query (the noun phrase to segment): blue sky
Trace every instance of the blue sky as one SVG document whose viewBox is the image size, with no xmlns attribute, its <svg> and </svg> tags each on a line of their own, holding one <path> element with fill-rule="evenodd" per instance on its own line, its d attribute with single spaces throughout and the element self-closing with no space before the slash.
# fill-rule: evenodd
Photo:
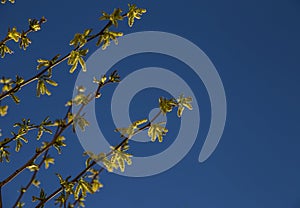
<svg viewBox="0 0 300 208">
<path fill-rule="evenodd" d="M 207 93 L 200 79 L 196 79 L 186 67 L 172 58 L 153 54 L 140 54 L 121 61 L 117 66 L 120 73 L 123 78 L 131 70 L 143 67 L 154 66 L 170 68 L 188 81 L 196 96 L 201 110 L 201 124 L 196 142 L 186 157 L 173 168 L 161 174 L 145 178 L 131 178 L 105 173 L 100 177 L 105 186 L 100 192 L 87 198 L 86 207 L 162 207 L 187 208 L 192 207 L 219 208 L 223 207 L 242 208 L 295 208 L 300 207 L 300 157 L 299 153 L 300 143 L 298 131 L 300 111 L 299 87 L 300 79 L 299 73 L 300 21 L 300 2 L 295 0 L 280 1 L 276 0 L 252 1 L 222 0 L 202 1 L 134 1 L 130 2 L 118 1 L 19 1 L 12 5 L 8 4 L 0 6 L 0 32 L 2 38 L 9 27 L 15 26 L 19 29 L 27 27 L 27 19 L 45 16 L 48 20 L 41 31 L 30 35 L 33 42 L 26 52 L 13 48 L 15 53 L 0 61 L 1 76 L 13 76 L 17 73 L 27 78 L 36 73 L 36 59 L 41 58 L 50 58 L 58 53 L 65 54 L 72 48 L 68 44 L 74 34 L 88 28 L 99 29 L 104 25 L 97 20 L 103 11 L 111 12 L 115 7 L 127 8 L 127 3 L 135 3 L 139 6 L 148 9 L 146 15 L 131 28 L 121 23 L 119 29 L 125 33 L 154 30 L 177 34 L 193 42 L 205 52 L 217 68 L 225 89 L 228 107 L 226 126 L 220 143 L 213 155 L 204 163 L 198 163 L 198 156 L 208 130 L 210 119 L 210 105 Z M 37 123 L 49 114 L 53 119 L 65 114 L 64 104 L 72 95 L 76 74 L 70 76 L 68 64 L 63 64 L 55 69 L 54 78 L 59 84 L 59 88 L 51 88 L 53 95 L 49 97 L 34 98 L 36 85 L 31 85 L 23 89 L 20 95 L 22 102 L 17 107 L 8 100 L 11 108 L 7 117 L 0 119 L 0 123 L 4 136 L 8 136 L 10 127 L 14 122 L 26 117 Z M 66 176 L 75 174 L 83 167 L 82 152 L 84 151 L 75 135 L 69 131 L 64 135 L 68 138 L 67 145 L 55 166 L 40 174 L 45 192 L 50 193 L 58 186 L 58 181 L 54 173 L 59 172 Z M 176 135 L 179 120 L 173 114 L 168 120 L 175 120 L 169 125 L 170 133 L 163 144 L 154 144 L 132 145 L 140 148 L 136 154 L 155 154 L 172 143 L 172 136 Z M 33 145 L 38 143 L 33 140 L 25 146 L 22 153 L 13 155 L 9 164 L 1 164 L 0 175 L 1 180 L 23 163 L 25 157 L 33 154 Z M 103 100 L 97 104 L 99 114 L 104 115 L 107 121 L 106 134 L 117 137 L 113 130 L 111 118 L 107 115 L 110 105 L 110 97 L 115 86 L 111 86 L 103 91 Z M 154 104 L 149 100 L 146 105 L 142 99 L 148 92 L 141 92 L 134 98 L 131 113 L 133 119 L 147 116 Z M 29 175 L 23 174 L 3 190 L 5 207 L 10 207 L 16 198 L 16 194 L 21 184 L 25 184 Z M 31 187 L 26 200 L 30 200 L 30 195 L 36 193 L 38 189 Z M 153 90 L 153 99 L 166 92 Z M 92 44 L 89 45 L 91 53 L 98 49 Z M 51 203 L 45 207 L 53 207 Z M 54 150 L 51 155 L 56 156 Z"/>
</svg>

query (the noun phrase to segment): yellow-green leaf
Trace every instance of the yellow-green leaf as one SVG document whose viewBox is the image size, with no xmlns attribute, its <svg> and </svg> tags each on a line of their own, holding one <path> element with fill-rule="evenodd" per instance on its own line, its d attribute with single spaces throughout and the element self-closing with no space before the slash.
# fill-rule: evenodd
<svg viewBox="0 0 300 208">
<path fill-rule="evenodd" d="M 142 14 L 145 13 L 146 13 L 146 9 L 138 8 L 137 7 L 135 4 L 129 5 L 131 4 L 128 4 L 129 8 L 129 12 L 127 14 L 128 20 L 128 24 L 131 28 L 133 26 L 135 19 L 140 19 Z"/>
<path fill-rule="evenodd" d="M 192 97 L 183 97 L 183 95 L 180 95 L 178 99 L 177 100 L 178 107 L 177 116 L 180 117 L 182 116 L 183 111 L 185 108 L 185 107 L 189 109 L 190 110 L 192 110 L 193 109 L 191 104 L 192 100 Z"/>
<path fill-rule="evenodd" d="M 0 46 L 0 53 L 2 58 L 6 57 L 5 56 L 5 54 L 12 54 L 13 52 L 9 47 L 4 44 L 3 44 L 1 45 Z"/>
<path fill-rule="evenodd" d="M 39 169 L 38 165 L 34 164 L 33 164 L 29 166 L 27 166 L 27 170 L 28 169 L 33 172 L 34 171 L 38 171 Z"/>
<path fill-rule="evenodd" d="M 156 124 L 151 124 L 150 128 L 148 130 L 148 135 L 151 139 L 152 142 L 155 142 L 157 137 L 160 143 L 161 142 L 163 141 L 163 135 L 164 135 L 168 132 L 167 128 L 166 128 L 163 126 L 161 126 L 166 124 L 166 122 L 161 122 Z"/>
<path fill-rule="evenodd" d="M 4 106 L 0 106 L 0 114 L 2 117 L 6 115 L 7 114 L 8 106 L 6 105 Z"/>
<path fill-rule="evenodd" d="M 98 181 L 100 180 L 94 179 L 93 180 L 91 184 L 92 186 L 92 190 L 93 192 L 97 192 L 99 189 L 103 187 L 103 184 Z"/>
<path fill-rule="evenodd" d="M 160 98 L 159 99 L 159 105 L 160 109 L 164 115 L 169 112 L 171 112 L 174 106 L 177 106 L 176 100 L 174 98 L 168 99 L 162 97 Z"/>
<path fill-rule="evenodd" d="M 44 161 L 45 165 L 45 169 L 48 169 L 49 167 L 50 162 L 52 164 L 54 164 L 55 159 L 50 157 L 47 157 Z"/>
<path fill-rule="evenodd" d="M 20 41 L 19 40 L 20 37 L 21 39 L 21 35 L 18 31 L 17 33 L 16 27 L 15 27 L 11 29 L 9 29 L 8 33 L 8 37 L 15 41 L 16 42 Z"/>
</svg>

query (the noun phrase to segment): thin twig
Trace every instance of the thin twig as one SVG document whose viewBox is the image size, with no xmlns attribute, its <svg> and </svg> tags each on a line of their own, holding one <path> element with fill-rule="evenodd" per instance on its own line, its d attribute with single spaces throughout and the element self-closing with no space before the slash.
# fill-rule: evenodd
<svg viewBox="0 0 300 208">
<path fill-rule="evenodd" d="M 82 105 L 78 112 L 76 116 L 76 118 L 74 118 L 65 125 L 65 126 L 61 127 L 57 134 L 54 135 L 54 137 L 51 142 L 46 145 L 42 150 L 36 152 L 36 154 L 26 163 L 21 167 L 18 169 L 13 173 L 7 177 L 7 178 L 0 182 L 0 187 L 2 187 L 8 183 L 12 180 L 18 175 L 22 172 L 30 165 L 34 162 L 36 158 L 38 158 L 41 154 L 49 149 L 56 141 L 59 136 L 70 126 L 80 113 L 83 109 L 85 105 Z M 0 95 L 0 100 L 4 98 L 16 90 L 18 90 L 23 86 L 37 79 L 41 76 L 47 71 L 67 59 L 70 55 L 70 53 L 69 53 L 57 61 L 52 65 L 47 67 L 39 73 L 33 77 L 24 82 L 8 91 Z M 90 41 L 94 39 L 98 36 L 102 34 L 106 29 L 112 25 L 112 21 L 109 21 L 106 25 L 100 32 L 93 36 L 86 41 Z M 78 45 L 78 47 L 73 50 L 77 50 L 79 47 Z M 98 89 L 97 87 L 97 91 L 100 91 Z M 97 92 L 94 94 L 96 95 Z"/>
<path fill-rule="evenodd" d="M 6 43 L 8 41 L 13 39 L 7 36 L 2 40 L 0 42 L 0 46 Z M 26 36 L 30 33 L 33 32 L 34 32 L 36 31 L 31 28 L 29 28 L 29 29 L 25 31 L 23 35 Z M 39 22 L 40 26 L 41 25 L 46 22 L 45 19 L 40 19 Z"/>
<path fill-rule="evenodd" d="M 18 135 L 16 135 L 11 138 L 7 138 L 1 142 L 0 143 L 0 148 L 3 147 L 11 142 L 17 138 L 19 138 L 17 137 L 21 135 L 16 134 Z M 38 128 L 40 126 L 36 125 L 34 126 L 32 126 L 28 128 L 26 134 L 29 133 L 27 132 Z M 22 136 L 25 135 L 24 133 Z"/>
<path fill-rule="evenodd" d="M 41 71 L 41 72 L 25 81 L 15 86 L 8 91 L 4 92 L 0 94 L 0 100 L 1 100 L 8 96 L 12 93 L 15 93 L 21 90 L 22 87 L 27 85 L 36 80 L 44 74 L 51 68 L 52 69 L 56 66 L 60 64 L 69 58 L 72 51 L 75 51 L 81 48 L 82 47 L 78 46 L 77 47 L 63 57 L 58 60 Z M 104 33 L 104 31 L 112 25 L 112 23 L 110 20 L 101 31 L 87 39 L 87 43 L 93 40 Z M 123 17 L 127 16 L 127 12 L 126 14 L 122 15 Z"/>
<path fill-rule="evenodd" d="M 59 136 L 63 133 L 66 128 L 72 124 L 72 122 L 69 122 L 66 126 L 62 127 L 54 137 L 51 142 L 46 145 L 42 150 L 36 151 L 35 155 L 31 156 L 33 157 L 27 161 L 24 165 L 19 168 L 13 173 L 7 177 L 7 178 L 0 182 L 0 187 L 2 187 L 8 183 L 12 180 L 22 172 L 29 166 L 42 154 L 50 148 L 56 141 Z"/>
<path fill-rule="evenodd" d="M 13 204 L 13 208 L 17 207 L 18 203 L 22 198 L 25 193 L 29 188 L 36 177 L 37 174 L 39 170 L 43 164 L 46 159 L 47 158 L 49 149 L 45 152 L 45 153 L 43 157 L 43 158 L 38 165 L 38 170 L 35 170 L 32 176 L 29 181 L 25 187 L 21 189 L 20 193 L 14 205 Z"/>
<path fill-rule="evenodd" d="M 57 140 L 57 139 L 69 126 L 73 124 L 74 120 L 76 120 L 86 105 L 83 104 L 78 111 L 74 118 L 68 122 L 65 126 L 59 127 L 53 138 L 50 143 L 49 143 L 42 149 L 36 152 L 35 155 L 22 166 L 13 173 L 10 175 L 0 183 L 0 188 L 7 184 L 22 172 L 30 165 L 42 154 L 47 151 L 48 151 L 49 148 L 54 145 Z M 102 85 L 102 87 L 107 85 L 108 84 L 112 82 L 109 80 Z M 95 98 L 93 97 L 91 97 L 89 101 L 90 101 Z M 68 114 L 70 110 L 70 107 L 67 113 Z M 64 117 L 67 118 L 67 116 Z"/>
<path fill-rule="evenodd" d="M 39 203 L 36 207 L 36 208 L 40 208 L 41 206 L 46 204 L 46 203 L 52 199 L 63 190 L 63 187 L 61 187 L 57 189 L 51 194 L 46 198 Z M 79 179 L 91 168 L 98 163 L 94 161 L 90 164 L 83 170 L 73 179 L 70 181 L 71 183 L 78 182 Z M 134 134 L 134 135 L 142 131 L 151 126 L 151 124 L 149 121 L 146 125 L 138 129 Z M 129 139 L 127 136 L 126 138 L 122 140 L 122 142 L 117 145 L 114 149 L 117 149 L 124 145 Z M 113 152 L 113 150 L 110 151 L 110 152 L 106 154 L 106 157 L 110 156 Z M 99 170 L 99 171 L 98 175 L 105 170 L 103 167 Z M 161 111 L 154 116 L 155 119 L 160 115 Z M 150 121 L 154 121 L 153 119 Z"/>
</svg>

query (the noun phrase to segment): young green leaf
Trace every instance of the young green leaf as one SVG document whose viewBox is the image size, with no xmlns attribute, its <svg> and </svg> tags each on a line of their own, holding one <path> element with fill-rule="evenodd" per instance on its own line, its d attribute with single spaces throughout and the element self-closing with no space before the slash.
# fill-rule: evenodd
<svg viewBox="0 0 300 208">
<path fill-rule="evenodd" d="M 109 79 L 110 81 L 114 83 L 115 82 L 120 82 L 120 77 L 117 71 L 118 70 L 115 70 L 110 74 Z"/>
<path fill-rule="evenodd" d="M 16 27 L 13 28 L 8 30 L 8 34 L 7 35 L 8 37 L 16 42 L 20 41 L 19 40 L 20 37 L 21 39 L 21 35 L 18 31 L 17 33 Z"/>
<path fill-rule="evenodd" d="M 98 19 L 102 20 L 110 20 L 115 27 L 118 27 L 118 22 L 119 20 L 123 20 L 123 18 L 121 14 L 122 12 L 122 10 L 118 8 L 119 9 L 114 9 L 113 13 L 109 15 L 108 13 L 104 12 L 102 12 L 102 14 L 103 16 Z"/>
<path fill-rule="evenodd" d="M 28 140 L 22 136 L 19 136 L 19 134 L 16 140 L 16 144 L 15 151 L 18 152 L 19 152 L 21 148 L 23 145 L 22 141 L 26 143 L 28 143 Z"/>
<path fill-rule="evenodd" d="M 11 93 L 10 96 L 16 104 L 20 103 L 20 99 L 13 93 Z"/>
<path fill-rule="evenodd" d="M 40 170 L 39 169 L 38 165 L 37 164 L 34 164 L 27 166 L 27 170 L 28 169 L 33 172 L 36 171 Z"/>
<path fill-rule="evenodd" d="M 160 98 L 159 99 L 159 105 L 160 109 L 165 116 L 168 112 L 171 112 L 174 106 L 177 106 L 176 100 L 174 98 L 168 99 L 162 97 Z"/>
<path fill-rule="evenodd" d="M 8 110 L 8 105 L 4 105 L 6 106 L 0 106 L 0 114 L 2 117 L 6 115 Z"/>
<path fill-rule="evenodd" d="M 38 59 L 37 62 L 39 63 L 37 67 L 37 71 L 38 70 L 43 67 L 50 67 L 50 70 L 52 65 L 54 65 L 60 56 L 60 54 L 58 54 L 51 59 L 52 60 Z M 51 77 L 51 73 L 52 75 L 51 70 L 49 74 L 48 76 Z"/>
<path fill-rule="evenodd" d="M 31 41 L 23 31 L 21 35 L 21 40 L 19 44 L 19 47 L 24 50 L 28 49 L 27 48 L 31 43 Z"/>
<path fill-rule="evenodd" d="M 77 33 L 75 34 L 73 39 L 70 41 L 70 45 L 72 45 L 76 48 L 78 47 L 82 47 L 87 43 L 87 39 L 89 36 L 92 30 L 90 29 L 88 29 L 83 32 L 85 33 L 80 34 L 82 33 Z"/>
<path fill-rule="evenodd" d="M 52 164 L 54 164 L 55 159 L 51 157 L 47 156 L 49 157 L 45 158 L 44 162 L 45 164 L 45 169 L 48 169 L 49 167 L 50 162 Z"/>
<path fill-rule="evenodd" d="M 30 29 L 34 31 L 39 31 L 41 29 L 41 25 L 39 21 L 36 19 L 30 19 L 28 20 Z"/>
<path fill-rule="evenodd" d="M 177 100 L 178 107 L 177 116 L 180 117 L 182 116 L 183 111 L 185 108 L 185 107 L 189 109 L 190 110 L 192 110 L 193 109 L 191 104 L 192 100 L 192 97 L 183 97 L 183 95 L 180 95 L 178 99 Z"/>
<path fill-rule="evenodd" d="M 1 45 L 0 46 L 0 50 L 1 58 L 4 58 L 5 56 L 5 54 L 12 54 L 13 52 L 9 47 L 4 44 L 3 44 Z"/>
<path fill-rule="evenodd" d="M 60 181 L 60 183 L 62 187 L 63 188 L 65 193 L 70 194 L 74 194 L 74 189 L 73 191 L 74 186 L 74 182 L 70 182 L 68 181 L 71 176 L 70 176 L 65 179 L 63 179 L 61 175 L 58 173 L 55 174 L 58 176 L 58 177 Z"/>
<path fill-rule="evenodd" d="M 160 143 L 161 142 L 163 141 L 163 137 L 168 131 L 168 129 L 163 126 L 164 124 L 165 126 L 166 122 L 162 122 L 155 124 L 151 124 L 150 128 L 148 130 L 148 135 L 151 139 L 152 142 L 155 142 L 156 140 L 157 137 Z"/>
<path fill-rule="evenodd" d="M 136 121 L 128 127 L 126 128 L 119 128 L 115 129 L 115 131 L 121 133 L 122 136 L 127 136 L 128 139 L 129 137 L 129 139 L 135 134 L 135 130 L 137 130 L 139 125 L 143 124 L 147 122 L 147 119 L 144 119 Z"/>
<path fill-rule="evenodd" d="M 90 184 L 82 178 L 78 181 L 78 184 L 74 192 L 74 196 L 76 200 L 77 199 L 79 198 L 80 191 L 82 195 L 82 196 L 86 198 L 87 192 L 92 193 L 94 193 L 92 188 L 91 184 Z"/>
<path fill-rule="evenodd" d="M 7 149 L 10 147 L 5 145 L 3 146 L 1 146 L 0 149 L 0 162 L 3 162 L 4 157 L 7 163 L 8 162 L 10 161 L 9 157 L 10 153 Z"/>
<path fill-rule="evenodd" d="M 61 147 L 65 147 L 67 145 L 63 142 L 65 141 L 65 137 L 63 136 L 59 136 L 56 140 L 53 146 L 54 146 L 54 147 L 58 152 L 58 154 L 61 154 Z"/>
<path fill-rule="evenodd" d="M 127 14 L 128 20 L 128 24 L 131 28 L 133 26 L 135 19 L 141 19 L 141 15 L 144 13 L 146 13 L 146 9 L 138 8 L 137 7 L 135 4 L 129 5 L 131 4 L 128 4 L 129 8 L 129 12 Z"/>
<path fill-rule="evenodd" d="M 108 172 L 113 172 L 113 170 L 118 168 L 118 166 L 115 162 L 111 162 L 111 160 L 106 159 L 108 158 L 103 158 L 102 161 L 103 165 L 104 165 Z"/>
<path fill-rule="evenodd" d="M 124 172 L 125 170 L 125 162 L 129 165 L 133 164 L 132 163 L 132 161 L 130 157 L 132 157 L 132 155 L 128 153 L 124 152 L 127 150 L 120 149 L 122 148 L 116 149 L 113 147 L 111 147 L 113 154 L 111 158 L 111 162 L 116 164 L 119 169 L 120 167 L 121 172 Z"/>
<path fill-rule="evenodd" d="M 93 193 L 94 193 L 98 191 L 99 189 L 103 187 L 103 184 L 101 183 L 100 182 L 98 179 L 93 179 L 91 183 L 92 187 L 91 186 Z"/>
<path fill-rule="evenodd" d="M 110 41 L 113 40 L 117 46 L 118 42 L 117 37 L 119 37 L 123 36 L 123 33 L 122 32 L 118 32 L 110 31 L 107 29 L 102 33 L 104 34 L 100 35 L 98 40 L 96 44 L 98 46 L 102 43 L 103 43 L 102 48 L 104 50 L 110 45 Z"/>
<path fill-rule="evenodd" d="M 46 95 L 50 96 L 51 94 L 51 93 L 46 86 L 45 82 L 46 83 L 47 83 L 53 86 L 58 86 L 58 85 L 55 81 L 50 79 L 49 77 L 51 76 L 48 75 L 44 75 L 40 77 L 39 78 L 37 84 L 37 89 L 36 87 L 37 93 L 37 97 L 40 97 L 40 95 L 48 94 Z"/>
<path fill-rule="evenodd" d="M 68 65 L 72 65 L 71 70 L 70 68 L 70 73 L 73 73 L 77 67 L 78 66 L 78 62 L 81 66 L 83 71 L 85 72 L 87 70 L 86 67 L 86 66 L 85 62 L 82 57 L 86 56 L 88 52 L 88 49 L 83 49 L 85 50 L 74 50 L 72 51 L 68 60 Z"/>
</svg>

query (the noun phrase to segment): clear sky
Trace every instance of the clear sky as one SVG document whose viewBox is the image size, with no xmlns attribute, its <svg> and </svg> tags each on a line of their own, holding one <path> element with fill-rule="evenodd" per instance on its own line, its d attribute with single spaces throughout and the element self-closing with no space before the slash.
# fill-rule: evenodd
<svg viewBox="0 0 300 208">
<path fill-rule="evenodd" d="M 217 0 L 205 1 L 201 0 L 171 1 L 134 1 L 130 2 L 90 0 L 84 1 L 53 1 L 16 0 L 14 6 L 9 3 L 0 6 L 0 28 L 1 40 L 9 27 L 27 28 L 27 18 L 39 18 L 44 15 L 48 20 L 41 31 L 30 35 L 32 43 L 25 53 L 12 45 L 15 52 L 0 61 L 0 76 L 13 76 L 17 73 L 28 78 L 36 73 L 36 59 L 41 58 L 50 58 L 58 53 L 65 54 L 72 48 L 68 45 L 74 34 L 90 27 L 97 31 L 104 25 L 98 20 L 103 10 L 109 12 L 118 7 L 126 9 L 128 3 L 135 3 L 140 7 L 147 9 L 147 13 L 131 29 L 122 22 L 118 28 L 126 34 L 141 31 L 162 31 L 176 34 L 191 41 L 204 51 L 214 64 L 223 82 L 227 100 L 227 120 L 223 136 L 216 150 L 208 160 L 203 163 L 198 163 L 198 157 L 209 127 L 210 117 L 210 105 L 207 93 L 200 79 L 196 78 L 188 67 L 172 58 L 157 54 L 139 54 L 120 61 L 116 66 L 123 78 L 131 71 L 143 67 L 155 66 L 169 69 L 185 78 L 194 92 L 201 111 L 201 124 L 196 142 L 185 158 L 175 166 L 164 173 L 144 178 L 133 178 L 105 173 L 100 177 L 105 187 L 101 191 L 87 198 L 86 207 L 141 207 L 145 208 L 162 207 L 187 208 L 193 207 L 214 208 L 300 208 L 300 140 L 299 135 L 300 99 L 299 94 L 300 2 L 296 0 L 230 1 Z M 6 100 L 10 105 L 9 116 L 0 119 L 0 124 L 4 136 L 9 136 L 9 130 L 13 123 L 29 117 L 34 122 L 40 121 L 48 115 L 55 119 L 65 114 L 64 104 L 72 95 L 77 73 L 69 75 L 69 66 L 64 63 L 55 69 L 54 78 L 59 84 L 59 88 L 50 88 L 53 94 L 51 97 L 34 98 L 35 92 L 35 84 L 25 87 L 20 95 L 21 102 L 17 107 L 10 101 Z M 39 176 L 48 195 L 60 184 L 54 173 L 59 172 L 64 176 L 75 175 L 83 166 L 82 152 L 84 151 L 75 135 L 69 130 L 65 135 L 67 139 L 68 148 L 64 148 L 62 155 L 57 158 L 56 165 L 49 168 L 47 172 L 42 171 Z M 133 120 L 146 116 L 153 107 L 152 100 L 166 92 L 151 89 L 140 93 L 132 100 L 131 115 Z M 133 151 L 142 156 L 152 155 L 169 147 L 178 130 L 179 120 L 172 114 L 168 120 L 170 133 L 163 144 L 152 144 L 132 145 Z M 115 85 L 103 90 L 103 100 L 98 102 L 97 118 L 107 121 L 102 128 L 106 134 L 116 138 L 112 142 L 118 142 L 118 135 L 113 132 L 114 127 L 110 114 L 110 99 Z M 34 153 L 33 145 L 38 143 L 33 140 L 25 146 L 21 153 L 13 155 L 9 164 L 1 164 L 0 180 L 24 163 L 24 158 Z M 3 189 L 4 207 L 10 207 L 16 198 L 19 187 L 27 182 L 29 174 L 22 174 L 12 183 Z M 38 190 L 32 186 L 25 201 L 29 200 Z M 97 49 L 92 42 L 89 46 L 91 54 Z M 57 156 L 54 150 L 50 155 Z M 51 201 L 46 207 L 52 207 Z"/>
</svg>

